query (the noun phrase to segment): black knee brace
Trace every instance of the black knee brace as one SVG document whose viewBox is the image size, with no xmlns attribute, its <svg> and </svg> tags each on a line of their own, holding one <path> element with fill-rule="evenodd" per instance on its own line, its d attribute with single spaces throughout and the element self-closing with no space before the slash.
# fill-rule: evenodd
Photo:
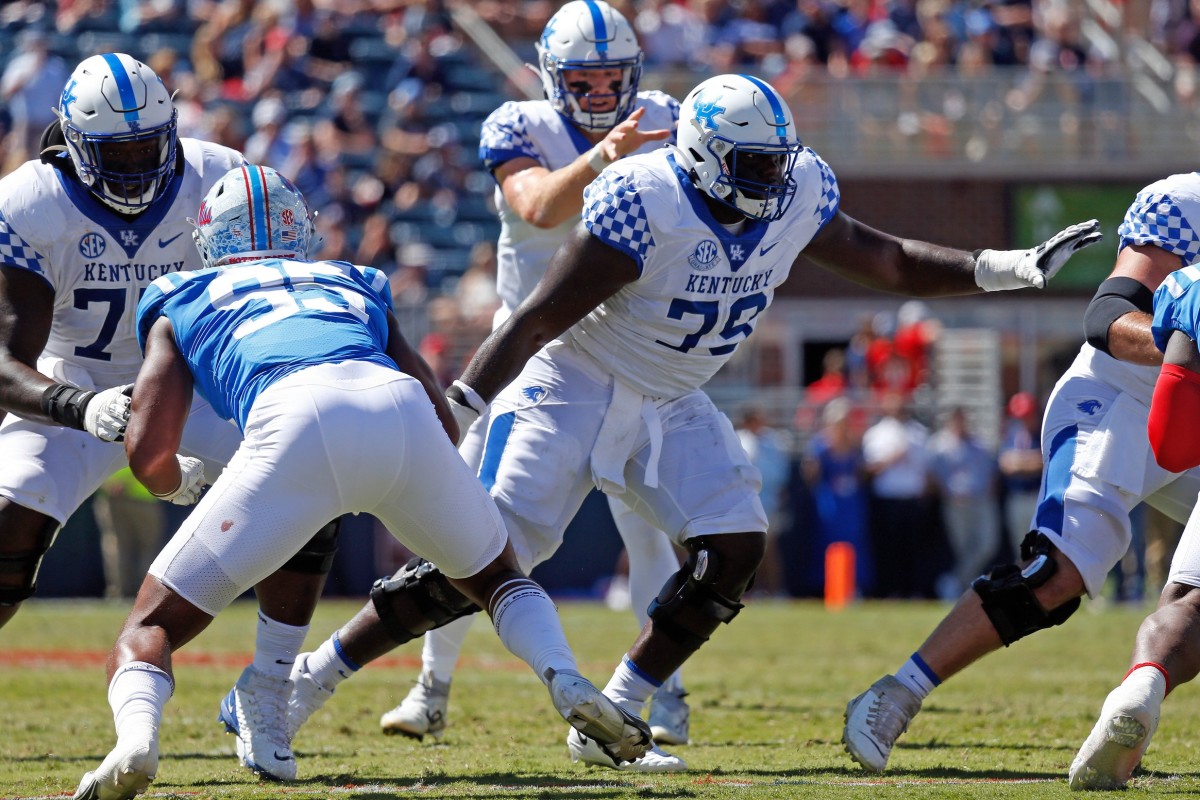
<svg viewBox="0 0 1200 800">
<path fill-rule="evenodd" d="M 971 586 L 981 598 L 983 608 L 1006 647 L 1012 643 L 1039 630 L 1062 624 L 1080 607 L 1081 599 L 1077 597 L 1050 611 L 1046 612 L 1033 591 L 1047 582 L 1058 569 L 1052 555 L 1054 548 L 1047 536 L 1032 530 L 1021 543 L 1021 557 L 1029 562 L 1024 568 L 1014 565 L 1003 565 L 976 579 Z"/>
<path fill-rule="evenodd" d="M 15 606 L 32 596 L 36 590 L 36 579 L 43 557 L 52 545 L 61 527 L 57 521 L 47 518 L 37 537 L 32 549 L 24 552 L 0 552 L 0 574 L 20 576 L 18 584 L 14 585 L 5 582 L 0 585 L 0 606 Z"/>
<path fill-rule="evenodd" d="M 411 560 L 392 577 L 378 579 L 371 589 L 370 596 L 377 614 L 388 633 L 396 642 L 402 644 L 419 636 L 426 632 L 473 613 L 482 610 L 455 588 L 435 565 L 418 557 Z"/>
<path fill-rule="evenodd" d="M 300 550 L 280 568 L 312 575 L 325 575 L 330 572 L 337 549 L 337 539 L 340 528 L 340 517 L 324 525 Z"/>
<path fill-rule="evenodd" d="M 721 566 L 715 553 L 701 537 L 687 541 L 688 559 L 678 572 L 670 578 L 649 608 L 649 616 L 654 622 L 655 630 L 664 634 L 681 646 L 694 651 L 703 645 L 720 624 L 730 622 L 744 606 L 738 600 L 723 596 L 713 586 L 720 573 Z"/>
</svg>

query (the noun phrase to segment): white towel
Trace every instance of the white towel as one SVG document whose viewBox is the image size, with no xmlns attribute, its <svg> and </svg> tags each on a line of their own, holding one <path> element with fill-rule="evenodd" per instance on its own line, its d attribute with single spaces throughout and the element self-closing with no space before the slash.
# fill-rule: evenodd
<svg viewBox="0 0 1200 800">
<path fill-rule="evenodd" d="M 650 448 L 644 484 L 652 489 L 658 486 L 658 460 L 662 442 L 662 426 L 654 403 L 618 378 L 614 378 L 612 398 L 600 427 L 591 455 L 590 466 L 596 486 L 606 494 L 619 495 L 626 491 L 624 470 L 638 441 L 642 424 L 646 426 Z"/>
</svg>

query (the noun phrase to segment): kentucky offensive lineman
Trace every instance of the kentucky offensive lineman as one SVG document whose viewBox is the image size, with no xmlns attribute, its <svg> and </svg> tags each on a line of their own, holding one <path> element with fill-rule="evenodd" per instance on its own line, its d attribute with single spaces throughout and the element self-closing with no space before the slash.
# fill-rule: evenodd
<svg viewBox="0 0 1200 800">
<path fill-rule="evenodd" d="M 393 314 L 387 276 L 370 267 L 307 260 L 316 240 L 309 208 L 295 187 L 270 168 L 247 165 L 230 170 L 209 192 L 197 216 L 195 241 L 207 269 L 164 276 L 149 287 L 138 308 L 138 337 L 147 355 L 138 375 L 126 443 L 131 470 L 153 492 L 196 491 L 194 459 L 176 455 L 194 386 L 222 417 L 235 419 L 246 439 L 224 472 L 152 565 L 109 659 L 109 691 L 119 740 L 100 768 L 83 776 L 76 800 L 128 798 L 143 791 L 156 774 L 162 708 L 172 692 L 171 653 L 203 631 L 221 609 L 288 560 L 326 520 L 351 512 L 372 512 L 415 551 L 446 565 L 445 575 L 473 601 L 488 610 L 500 639 L 511 652 L 526 661 L 547 687 L 557 711 L 574 726 L 603 739 L 617 755 L 636 759 L 650 743 L 648 725 L 629 716 L 580 675 L 549 596 L 519 570 L 494 503 L 456 452 L 457 426 L 429 366 L 406 344 Z M 277 710 L 262 707 L 280 699 L 253 689 L 251 665 L 231 694 L 234 725 Z M 269 762 L 289 745 L 266 738 L 239 743 L 239 752 L 246 763 Z"/>
<path fill-rule="evenodd" d="M 586 495 L 594 486 L 621 498 L 687 550 L 691 556 L 652 603 L 648 622 L 609 682 L 604 693 L 634 714 L 669 675 L 743 607 L 740 600 L 763 554 L 766 520 L 758 495 L 760 478 L 742 450 L 730 423 L 701 389 L 749 334 L 801 253 L 826 268 L 870 287 L 925 297 L 1044 286 L 1076 250 L 1101 239 L 1096 220 L 1070 227 L 1031 250 L 965 252 L 877 232 L 842 213 L 836 177 L 818 155 L 800 144 L 788 106 L 773 88 L 751 75 L 721 75 L 699 84 L 682 104 L 677 147 L 618 160 L 586 189 L 583 216 L 528 299 L 491 335 L 447 394 L 461 429 L 492 407 L 480 476 L 499 507 L 510 535 L 536 552 L 552 553 Z M 431 597 L 424 606 L 445 611 L 452 605 L 428 575 L 413 575 L 398 590 Z M 592 740 L 573 731 L 567 740 L 572 757 L 590 763 L 615 765 Z M 396 627 L 360 614 L 355 620 L 383 639 Z"/>
<path fill-rule="evenodd" d="M 547 25 L 537 47 L 545 100 L 505 103 L 484 121 L 479 156 L 498 182 L 495 195 L 502 227 L 498 244 L 498 292 L 504 304 L 495 317 L 497 326 L 532 291 L 554 252 L 579 221 L 584 189 L 610 162 L 630 154 L 648 152 L 672 139 L 678 116 L 678 101 L 660 92 L 638 90 L 642 54 L 628 20 L 603 0 L 576 0 L 561 7 Z M 406 630 L 378 638 L 358 636 L 387 614 L 388 596 L 421 573 L 420 567 L 408 566 L 379 584 L 360 614 L 311 654 L 301 654 L 291 675 L 295 686 L 288 723 L 292 735 L 352 672 L 407 640 Z M 424 636 L 422 675 L 402 703 L 381 717 L 382 730 L 419 738 L 441 738 L 446 724 L 450 680 L 472 620 L 464 617 Z M 644 624 L 646 609 L 663 582 L 679 568 L 671 541 L 615 498 L 609 505 L 629 555 L 631 594 L 639 624 Z M 689 711 L 680 677 L 675 674 L 654 697 L 649 720 L 657 744 L 688 742 Z M 656 747 L 639 760 L 621 765 L 624 770 L 651 772 L 685 770 L 685 761 Z M 487 416 L 471 426 L 459 450 L 468 464 L 479 470 Z M 519 536 L 512 539 L 522 568 L 529 570 L 551 553 L 530 548 Z"/>
<path fill-rule="evenodd" d="M 142 361 L 134 331 L 134 312 L 143 291 L 156 278 L 198 265 L 186 221 L 211 183 L 243 159 L 236 151 L 200 140 L 176 138 L 176 112 L 163 82 L 147 66 L 124 54 L 103 54 L 81 61 L 66 84 L 57 109 L 59 121 L 43 134 L 41 158 L 27 162 L 0 182 L 0 409 L 9 412 L 0 427 L 0 625 L 4 625 L 35 590 L 38 567 L 61 525 L 104 479 L 126 464 L 120 440 L 128 404 L 121 387 L 132 382 Z M 187 450 L 217 470 L 234 451 L 241 436 L 202 403 L 196 404 L 185 439 Z"/>
</svg>

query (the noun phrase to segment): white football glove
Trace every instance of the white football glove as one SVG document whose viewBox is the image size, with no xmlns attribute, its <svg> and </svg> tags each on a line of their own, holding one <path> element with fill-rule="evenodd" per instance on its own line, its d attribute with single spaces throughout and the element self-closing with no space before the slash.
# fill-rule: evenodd
<svg viewBox="0 0 1200 800">
<path fill-rule="evenodd" d="M 194 504 L 198 499 L 202 490 L 206 485 L 203 462 L 198 459 L 176 454 L 176 458 L 181 472 L 181 478 L 179 486 L 171 492 L 162 495 L 151 492 L 156 497 L 176 505 L 185 506 Z"/>
<path fill-rule="evenodd" d="M 89 399 L 84 411 L 83 423 L 85 431 L 103 441 L 114 442 L 123 442 L 130 414 L 131 400 L 133 385 L 127 384 L 98 392 Z"/>
<path fill-rule="evenodd" d="M 986 249 L 975 253 L 975 278 L 977 285 L 985 291 L 997 291 L 1031 287 L 1041 289 L 1045 287 L 1047 281 L 1055 275 L 1076 251 L 1100 241 L 1103 237 L 1098 221 L 1094 219 L 1086 222 L 1073 225 L 1059 232 L 1043 243 L 1027 250 L 1014 250 L 998 251 Z"/>
<path fill-rule="evenodd" d="M 459 432 L 456 446 L 461 444 L 472 424 L 486 411 L 487 405 L 475 390 L 457 379 L 447 391 L 446 396 L 450 408 L 458 426 Z"/>
</svg>

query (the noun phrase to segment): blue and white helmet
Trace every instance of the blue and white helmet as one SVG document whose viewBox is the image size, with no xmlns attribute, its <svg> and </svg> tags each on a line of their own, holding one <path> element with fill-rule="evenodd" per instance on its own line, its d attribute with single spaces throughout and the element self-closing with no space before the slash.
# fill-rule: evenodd
<svg viewBox="0 0 1200 800">
<path fill-rule="evenodd" d="M 175 174 L 177 144 L 177 113 L 170 95 L 159 77 L 149 67 L 126 54 L 108 53 L 87 58 L 77 66 L 63 90 L 56 112 L 77 176 L 96 198 L 121 213 L 134 214 L 146 209 L 167 191 Z"/>
<path fill-rule="evenodd" d="M 760 79 L 747 75 L 725 74 L 705 80 L 693 89 L 682 103 L 677 137 L 678 157 L 696 187 L 715 199 L 737 209 L 749 218 L 771 221 L 781 218 L 794 197 L 797 186 L 791 174 L 803 145 L 796 133 L 792 113 L 777 91 Z"/>
<path fill-rule="evenodd" d="M 314 218 L 302 194 L 288 179 L 269 167 L 246 164 L 231 170 L 221 177 L 205 196 L 197 215 L 193 237 L 205 267 L 221 266 L 270 258 L 309 260 L 320 244 L 320 237 L 315 233 Z"/>
<path fill-rule="evenodd" d="M 556 110 L 584 129 L 607 130 L 613 128 L 633 110 L 641 74 L 643 54 L 632 28 L 624 16 L 603 0 L 574 0 L 561 7 L 547 24 L 536 46 L 544 94 Z M 592 92 L 584 87 L 572 87 L 563 75 L 566 70 L 616 69 L 621 71 L 621 79 L 606 93 Z M 615 98 L 615 107 L 604 111 L 592 111 L 584 108 L 584 97 L 589 105 Z"/>
</svg>

